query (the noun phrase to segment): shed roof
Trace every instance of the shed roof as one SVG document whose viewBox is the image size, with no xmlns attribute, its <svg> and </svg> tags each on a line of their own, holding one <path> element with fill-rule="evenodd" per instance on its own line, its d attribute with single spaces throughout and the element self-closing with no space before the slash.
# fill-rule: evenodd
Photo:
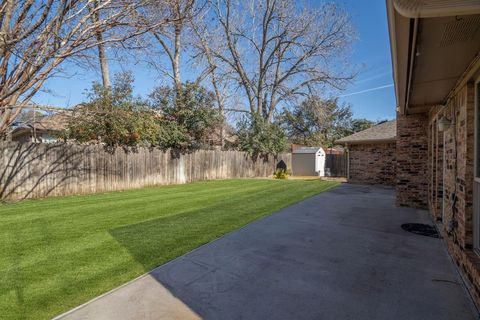
<svg viewBox="0 0 480 320">
<path fill-rule="evenodd" d="M 324 150 L 320 147 L 300 147 L 302 148 L 298 148 L 292 151 L 293 154 L 314 154 L 320 151 L 320 150 Z"/>
<path fill-rule="evenodd" d="M 392 120 L 384 122 L 362 131 L 356 133 L 338 140 L 335 142 L 342 144 L 348 143 L 352 144 L 359 143 L 372 143 L 379 142 L 396 141 L 396 120 Z"/>
</svg>

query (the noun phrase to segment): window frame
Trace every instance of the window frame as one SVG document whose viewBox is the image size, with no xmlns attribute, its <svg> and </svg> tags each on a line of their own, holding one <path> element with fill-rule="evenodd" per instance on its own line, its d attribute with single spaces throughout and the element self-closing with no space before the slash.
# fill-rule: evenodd
<svg viewBox="0 0 480 320">
<path fill-rule="evenodd" d="M 480 76 L 474 81 L 474 118 L 475 116 L 474 129 L 474 180 L 480 183 L 480 146 L 477 145 L 480 144 L 480 85 Z"/>
<path fill-rule="evenodd" d="M 473 204 L 473 247 L 475 252 L 480 256 L 480 153 L 480 91 L 480 76 L 474 81 L 474 159 Z"/>
</svg>

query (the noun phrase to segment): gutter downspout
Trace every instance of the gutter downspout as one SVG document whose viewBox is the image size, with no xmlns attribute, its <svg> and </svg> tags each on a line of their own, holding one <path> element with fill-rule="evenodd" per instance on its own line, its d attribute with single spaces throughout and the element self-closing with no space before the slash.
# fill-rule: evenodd
<svg viewBox="0 0 480 320">
<path fill-rule="evenodd" d="M 349 179 L 350 181 L 350 167 L 349 154 L 348 143 L 345 143 L 346 150 L 346 154 L 345 152 L 347 158 L 346 165 L 347 166 L 346 171 L 347 171 L 346 173 L 347 183 Z"/>
<path fill-rule="evenodd" d="M 406 115 L 408 107 L 409 106 L 410 92 L 413 74 L 413 70 L 414 62 L 416 55 L 416 47 L 418 32 L 418 18 L 413 19 L 413 31 L 411 34 L 409 42 L 410 42 L 411 47 L 410 51 L 410 55 L 408 63 L 408 73 L 406 90 L 405 95 L 405 103 L 404 110 Z"/>
<path fill-rule="evenodd" d="M 388 29 L 389 31 L 389 40 L 391 53 L 392 63 L 393 79 L 395 84 L 399 83 L 398 82 L 397 58 L 397 48 L 395 38 L 395 10 L 394 5 L 391 0 L 386 0 Z M 400 104 L 399 97 L 398 87 L 396 84 L 394 87 L 397 104 L 397 112 L 402 112 Z"/>
</svg>

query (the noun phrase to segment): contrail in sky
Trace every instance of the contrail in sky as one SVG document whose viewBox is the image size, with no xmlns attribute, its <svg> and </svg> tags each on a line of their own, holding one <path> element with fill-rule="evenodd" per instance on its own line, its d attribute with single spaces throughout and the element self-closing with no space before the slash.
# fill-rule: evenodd
<svg viewBox="0 0 480 320">
<path fill-rule="evenodd" d="M 341 97 L 345 97 L 359 94 L 368 92 L 382 89 L 390 87 L 393 87 L 393 84 L 387 84 L 389 85 L 385 85 L 377 87 L 367 89 L 355 92 L 342 95 L 338 96 Z"/>
<path fill-rule="evenodd" d="M 359 80 L 355 81 L 355 84 L 358 84 L 368 82 L 372 80 L 377 79 L 383 77 L 387 75 L 391 75 L 391 71 L 387 71 L 389 72 L 379 73 L 378 73 L 372 76 L 363 78 L 360 77 Z"/>
</svg>

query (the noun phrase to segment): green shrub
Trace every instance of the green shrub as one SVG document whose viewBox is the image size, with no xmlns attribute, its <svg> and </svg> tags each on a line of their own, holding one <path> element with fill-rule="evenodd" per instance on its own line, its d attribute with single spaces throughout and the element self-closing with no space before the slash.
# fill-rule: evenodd
<svg viewBox="0 0 480 320">
<path fill-rule="evenodd" d="M 70 139 L 81 143 L 100 142 L 108 147 L 125 146 L 132 147 L 140 145 L 149 146 L 157 144 L 157 138 L 159 130 L 159 126 L 155 118 L 155 114 L 151 109 L 146 106 L 146 102 L 139 98 L 133 96 L 133 78 L 129 72 L 115 75 L 115 79 L 112 87 L 105 88 L 98 83 L 94 83 L 92 89 L 87 93 L 88 101 L 73 109 L 72 116 L 65 134 L 65 139 Z"/>
<path fill-rule="evenodd" d="M 252 116 L 244 118 L 238 123 L 237 130 L 238 143 L 238 150 L 246 152 L 255 158 L 259 156 L 265 156 L 271 154 L 275 155 L 284 151 L 287 146 L 287 140 L 284 132 L 276 123 L 270 123 L 260 115 L 256 114 Z"/>
<path fill-rule="evenodd" d="M 211 146 L 209 140 L 212 134 L 222 121 L 222 116 L 219 111 L 214 106 L 214 99 L 213 94 L 203 87 L 193 83 L 188 82 L 183 84 L 181 94 L 177 93 L 175 88 L 169 87 L 156 87 L 150 97 L 150 102 L 152 109 L 157 110 L 161 115 L 159 122 L 160 127 L 158 141 L 159 146 L 163 149 L 171 148 L 184 151 L 186 150 L 209 149 Z"/>
<path fill-rule="evenodd" d="M 286 169 L 281 168 L 277 168 L 279 169 L 276 169 L 273 175 L 273 178 L 276 179 L 286 179 L 288 178 L 288 174 Z"/>
</svg>

